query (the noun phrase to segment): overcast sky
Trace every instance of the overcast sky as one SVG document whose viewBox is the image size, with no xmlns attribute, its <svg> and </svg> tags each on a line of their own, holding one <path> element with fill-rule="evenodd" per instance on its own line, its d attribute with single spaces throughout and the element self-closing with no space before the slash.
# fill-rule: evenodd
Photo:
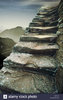
<svg viewBox="0 0 63 100">
<path fill-rule="evenodd" d="M 55 2 L 60 0 L 4 0 L 0 0 L 0 29 L 5 28 L 10 28 L 18 26 L 21 26 L 25 28 L 25 26 L 26 28 L 35 16 L 38 10 L 41 6 L 45 4 L 46 5 L 48 5 L 48 4 L 51 5 L 55 5 L 53 4 L 57 5 L 56 4 Z M 53 1 L 54 3 L 54 4 L 52 3 Z M 49 3 L 49 1 L 50 1 L 50 4 Z"/>
</svg>

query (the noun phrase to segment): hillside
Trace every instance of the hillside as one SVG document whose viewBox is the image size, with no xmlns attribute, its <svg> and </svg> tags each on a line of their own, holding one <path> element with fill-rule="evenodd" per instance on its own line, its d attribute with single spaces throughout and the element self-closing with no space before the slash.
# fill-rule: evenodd
<svg viewBox="0 0 63 100">
<path fill-rule="evenodd" d="M 4 30 L 4 31 L 0 33 L 0 37 L 7 38 L 9 38 L 15 41 L 16 42 L 18 42 L 20 37 L 20 36 L 24 34 L 24 31 L 22 27 L 18 26 L 18 27 L 10 29 Z"/>
</svg>

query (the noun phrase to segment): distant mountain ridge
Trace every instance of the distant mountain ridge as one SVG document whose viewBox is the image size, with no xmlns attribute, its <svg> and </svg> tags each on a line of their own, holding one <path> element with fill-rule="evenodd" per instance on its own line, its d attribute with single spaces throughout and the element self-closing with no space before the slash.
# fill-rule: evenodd
<svg viewBox="0 0 63 100">
<path fill-rule="evenodd" d="M 7 29 L 0 33 L 0 37 L 7 38 L 9 38 L 15 41 L 16 42 L 18 42 L 20 37 L 20 36 L 24 34 L 24 29 L 22 27 L 18 26 L 16 28 L 8 29 Z"/>
</svg>

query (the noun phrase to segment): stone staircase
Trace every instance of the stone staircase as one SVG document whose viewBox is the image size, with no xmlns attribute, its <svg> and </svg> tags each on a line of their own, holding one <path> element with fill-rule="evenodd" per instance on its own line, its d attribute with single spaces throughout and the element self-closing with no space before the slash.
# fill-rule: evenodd
<svg viewBox="0 0 63 100">
<path fill-rule="evenodd" d="M 57 25 L 58 23 L 58 7 L 55 7 L 51 8 L 40 8 L 39 13 L 38 11 L 37 15 L 32 21 L 29 26 L 26 30 L 26 34 L 21 37 L 20 36 L 20 41 L 15 45 L 10 56 L 5 59 L 3 63 L 3 67 L 1 71 L 0 72 L 0 89 L 3 93 L 4 90 L 7 94 L 6 87 L 9 93 L 10 89 L 12 94 L 12 90 L 21 93 L 58 93 L 57 87 L 56 86 L 55 75 L 57 70 L 58 64 L 56 57 L 56 52 L 59 48 L 57 44 L 56 43 L 57 37 L 58 37 L 56 33 L 58 29 Z"/>
</svg>

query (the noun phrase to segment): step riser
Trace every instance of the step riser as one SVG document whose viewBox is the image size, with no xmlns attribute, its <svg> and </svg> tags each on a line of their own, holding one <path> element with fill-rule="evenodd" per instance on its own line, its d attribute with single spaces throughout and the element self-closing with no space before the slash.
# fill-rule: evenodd
<svg viewBox="0 0 63 100">
<path fill-rule="evenodd" d="M 29 27 L 40 27 L 53 26 L 57 26 L 58 22 L 51 23 L 49 22 L 43 22 L 42 24 L 36 23 L 30 23 Z"/>
<path fill-rule="evenodd" d="M 48 9 L 44 8 L 45 9 L 41 8 L 39 9 L 39 13 L 40 11 L 45 12 L 43 11 L 48 12 L 53 12 L 58 11 L 58 7 L 54 7 L 56 8 L 46 8 Z"/>
<path fill-rule="evenodd" d="M 55 58 L 51 56 L 44 56 L 40 54 L 40 55 L 26 54 L 26 53 L 22 53 L 20 54 L 20 53 L 12 53 L 11 55 L 4 60 L 4 67 L 9 67 L 10 64 L 10 69 L 13 66 L 14 69 L 14 65 L 18 70 L 19 68 L 23 68 L 26 69 L 27 68 L 27 69 L 31 69 L 32 70 L 32 69 L 36 71 L 40 71 L 40 70 L 47 70 L 48 72 L 50 70 L 52 71 L 55 70 L 57 68 L 58 64 Z M 48 70 L 47 69 L 48 69 Z"/>
<path fill-rule="evenodd" d="M 54 37 L 41 39 L 30 37 L 31 38 L 26 37 L 22 38 L 21 36 L 20 41 L 21 41 L 25 42 L 23 41 L 28 42 L 32 42 L 45 43 L 55 43 L 57 39 L 57 37 Z"/>
<path fill-rule="evenodd" d="M 47 16 L 56 15 L 57 14 L 58 16 L 58 11 L 57 10 L 55 11 L 43 12 L 39 11 L 41 12 L 37 13 L 37 15 L 43 15 Z"/>
<path fill-rule="evenodd" d="M 40 27 L 46 25 L 43 23 L 30 23 L 29 27 Z"/>
<path fill-rule="evenodd" d="M 41 15 L 37 15 L 36 18 L 46 21 L 50 20 L 51 21 L 57 21 L 59 17 L 57 16 L 53 16 L 46 18 L 48 17 L 41 17 Z M 34 21 L 36 19 L 31 20 Z"/>
<path fill-rule="evenodd" d="M 5 61 L 3 62 L 4 66 L 2 67 L 11 68 L 12 68 L 16 70 L 22 70 L 28 72 L 30 72 L 36 74 L 41 74 L 39 75 L 44 74 L 46 74 L 54 76 L 56 73 L 57 68 L 45 68 L 45 67 L 41 69 L 39 67 L 37 68 L 33 68 L 33 65 L 31 68 L 27 67 L 26 68 L 26 64 L 22 64 L 24 65 L 18 63 Z M 18 67 L 17 68 L 17 66 L 18 66 Z"/>
<path fill-rule="evenodd" d="M 52 14 L 47 13 L 49 14 L 42 14 L 38 13 L 37 15 L 43 15 L 45 17 L 49 17 L 53 15 L 54 16 L 58 16 L 58 13 Z"/>
<path fill-rule="evenodd" d="M 53 18 L 49 19 L 41 18 L 35 18 L 31 21 L 34 22 L 36 22 L 45 23 L 46 21 L 50 23 L 51 22 L 57 21 L 58 19 Z"/>
<path fill-rule="evenodd" d="M 54 28 L 56 29 L 49 29 L 45 30 L 41 29 L 28 29 L 27 32 L 34 33 L 56 33 L 58 29 L 59 28 Z"/>
<path fill-rule="evenodd" d="M 35 54 L 40 54 L 47 55 L 51 55 L 51 56 L 55 54 L 57 50 L 58 49 L 54 49 L 48 50 L 49 49 L 44 50 L 40 49 L 42 50 L 35 50 L 25 47 L 21 48 L 23 47 L 14 47 L 13 50 L 14 54 L 15 52 L 18 53 L 16 52 L 20 53 L 24 53 Z"/>
</svg>

